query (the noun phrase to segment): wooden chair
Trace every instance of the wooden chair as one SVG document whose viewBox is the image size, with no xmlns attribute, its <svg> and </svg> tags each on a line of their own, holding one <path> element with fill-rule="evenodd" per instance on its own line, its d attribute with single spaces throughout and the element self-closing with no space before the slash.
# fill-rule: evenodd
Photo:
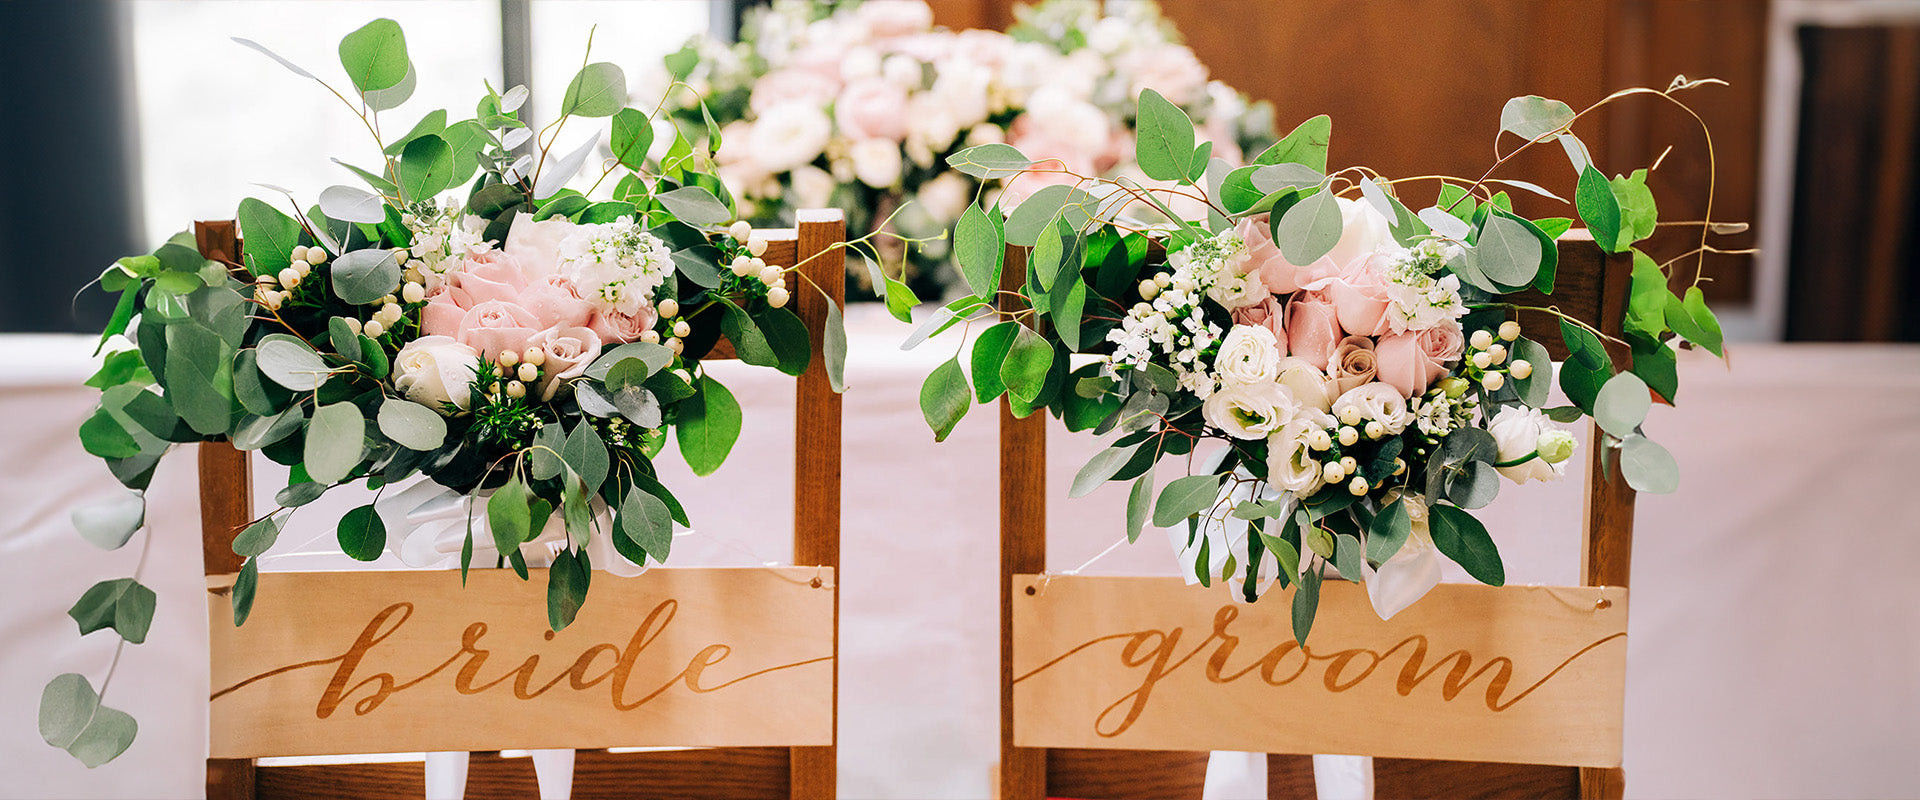
<svg viewBox="0 0 1920 800">
<path fill-rule="evenodd" d="M 587 800 L 603 798 L 830 798 L 836 794 L 836 745 L 805 747 L 734 747 L 636 752 L 579 750 L 574 763 L 572 797 Z M 811 335 L 815 350 L 809 369 L 797 379 L 796 400 L 794 563 L 837 569 L 840 560 L 842 401 L 830 386 L 821 349 L 828 308 L 813 291 L 794 290 L 796 309 Z M 418 762 L 258 767 L 252 759 L 208 759 L 206 796 L 223 800 L 250 798 L 420 798 L 425 790 L 423 766 Z M 224 442 L 201 444 L 199 458 L 205 574 L 211 577 L 236 574 L 244 562 L 231 550 L 235 534 L 252 519 L 249 455 Z M 844 295 L 844 218 L 838 210 L 802 211 L 796 228 L 770 232 L 765 259 L 773 265 L 794 266 L 840 303 Z M 531 758 L 501 758 L 498 752 L 474 753 L 469 764 L 466 796 L 472 800 L 537 797 Z M 232 221 L 200 223 L 195 228 L 201 252 L 208 257 L 237 264 L 241 246 Z M 710 357 L 729 357 L 725 341 Z M 831 589 L 834 619 L 838 614 L 838 592 Z M 838 658 L 832 660 L 833 685 L 837 687 Z M 837 654 L 837 623 L 831 648 Z M 499 747 L 524 746 L 504 741 Z"/>
<path fill-rule="evenodd" d="M 1000 426 L 1001 504 L 1001 759 L 998 775 L 1000 800 L 1034 800 L 1047 797 L 1123 800 L 1133 798 L 1199 798 L 1204 784 L 1208 752 L 1025 748 L 1015 746 L 1013 594 L 1017 575 L 1046 572 L 1046 414 L 1015 419 L 1003 400 Z M 1545 797 L 1616 798 L 1622 795 L 1622 770 L 1376 757 L 1374 764 L 1377 797 Z M 1621 333 L 1632 261 L 1628 257 L 1603 253 L 1584 230 L 1574 230 L 1560 240 L 1557 283 L 1550 300 L 1529 292 L 1521 305 L 1553 306 L 1618 338 Z M 1605 480 L 1598 447 L 1589 447 L 1582 569 L 1586 586 L 1626 587 L 1629 576 L 1634 493 L 1620 476 L 1617 459 Z M 1269 798 L 1314 798 L 1316 794 L 1311 756 L 1302 754 L 1269 754 Z M 1014 292 L 1025 282 L 1026 250 L 1009 247 L 1001 289 Z M 1528 311 L 1520 320 L 1529 331 L 1557 330 L 1557 322 L 1548 315 Z M 1557 361 L 1567 355 L 1557 335 L 1540 337 Z M 1627 354 L 1615 351 L 1617 363 Z"/>
</svg>

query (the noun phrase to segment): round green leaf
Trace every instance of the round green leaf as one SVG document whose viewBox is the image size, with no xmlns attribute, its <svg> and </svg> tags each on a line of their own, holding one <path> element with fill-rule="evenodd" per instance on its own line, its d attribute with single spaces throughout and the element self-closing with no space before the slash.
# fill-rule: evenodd
<svg viewBox="0 0 1920 800">
<path fill-rule="evenodd" d="M 1638 376 L 1630 372 L 1623 372 L 1615 375 L 1602 386 L 1595 400 L 1594 419 L 1604 431 L 1618 438 L 1624 439 L 1632 435 L 1637 427 L 1644 421 L 1651 407 L 1651 397 L 1647 384 Z"/>
<path fill-rule="evenodd" d="M 1510 345 L 1510 361 L 1522 360 L 1527 361 L 1532 370 L 1527 378 L 1516 378 L 1513 382 L 1517 393 L 1522 402 L 1533 408 L 1544 408 L 1550 399 L 1553 376 L 1553 365 L 1550 354 L 1543 345 L 1530 339 L 1520 337 Z"/>
<path fill-rule="evenodd" d="M 334 261 L 331 272 L 333 292 L 342 300 L 353 305 L 368 305 L 397 289 L 403 272 L 394 252 L 382 249 L 361 249 L 343 254 Z M 269 377 L 293 389 L 301 388 L 281 381 L 270 371 Z M 266 360 L 263 352 L 261 368 L 266 371 Z"/>
<path fill-rule="evenodd" d="M 342 516 L 337 527 L 338 539 L 344 553 L 358 561 L 372 561 L 378 559 L 386 545 L 386 531 L 384 523 L 372 503 L 354 508 Z"/>
<path fill-rule="evenodd" d="M 1343 228 L 1342 213 L 1334 196 L 1329 191 L 1322 191 L 1304 199 L 1287 210 L 1275 226 L 1274 232 L 1276 243 L 1289 262 L 1296 264 L 1310 264 L 1330 252 L 1339 241 Z"/>
<path fill-rule="evenodd" d="M 129 492 L 110 501 L 81 507 L 71 512 L 70 520 L 86 541 L 105 550 L 114 550 L 123 546 L 144 523 L 144 496 L 136 492 Z"/>
<path fill-rule="evenodd" d="M 390 397 L 383 402 L 378 412 L 378 425 L 383 435 L 406 448 L 424 452 L 436 449 L 444 443 L 447 435 L 446 420 L 427 406 L 404 399 Z"/>
<path fill-rule="evenodd" d="M 86 677 L 76 673 L 66 673 L 56 677 L 44 687 L 39 708 L 39 731 L 48 744 L 65 749 L 79 737 L 99 707 L 100 699 Z"/>
<path fill-rule="evenodd" d="M 623 165 L 631 169 L 638 170 L 643 168 L 654 137 L 652 124 L 645 113 L 637 109 L 627 108 L 616 112 L 611 122 L 611 146 L 614 157 Z"/>
<path fill-rule="evenodd" d="M 618 66 L 607 62 L 597 62 L 585 65 L 567 87 L 561 103 L 561 115 L 573 115 L 589 117 L 605 117 L 614 115 L 623 108 L 627 95 L 624 73 Z"/>
<path fill-rule="evenodd" d="M 1637 491 L 1659 494 L 1671 493 L 1677 489 L 1679 475 L 1677 462 L 1664 447 L 1643 436 L 1631 435 L 1623 439 L 1619 455 L 1622 473 L 1631 487 Z"/>
<path fill-rule="evenodd" d="M 293 336 L 276 333 L 264 337 L 257 346 L 256 364 L 260 372 L 275 383 L 294 391 L 313 391 L 327 380 L 331 373 L 324 361 L 307 343 Z"/>
<path fill-rule="evenodd" d="M 315 412 L 308 427 L 304 445 L 303 462 L 312 480 L 320 484 L 334 484 L 345 478 L 360 461 L 365 442 L 365 419 L 359 408 L 349 401 L 321 406 Z"/>
<path fill-rule="evenodd" d="M 1142 90 L 1138 101 L 1136 131 L 1136 160 L 1143 172 L 1151 179 L 1188 182 L 1195 146 L 1195 133 L 1193 124 L 1184 111 L 1153 89 Z"/>
<path fill-rule="evenodd" d="M 86 767 L 94 768 L 109 762 L 124 752 L 131 744 L 137 734 L 137 723 L 132 717 L 123 711 L 104 706 L 99 706 L 84 730 L 66 749 Z"/>
<path fill-rule="evenodd" d="M 401 81 L 390 88 L 364 92 L 363 97 L 369 109 L 376 111 L 390 110 L 401 105 L 413 95 L 417 81 L 416 73 L 410 62 Z"/>
<path fill-rule="evenodd" d="M 686 461 L 696 474 L 702 476 L 710 475 L 723 464 L 739 435 L 742 417 L 738 402 L 728 390 L 710 375 L 702 374 L 699 378 L 699 393 L 683 401 L 677 406 L 679 417 L 676 429 L 676 440 Z"/>
<path fill-rule="evenodd" d="M 252 558 L 265 553 L 276 541 L 281 529 L 282 517 L 268 516 L 253 523 L 236 536 L 231 546 L 234 553 L 245 558 Z"/>
<path fill-rule="evenodd" d="M 97 409 L 80 427 L 79 434 L 84 449 L 89 453 L 101 458 L 126 458 L 138 455 L 141 451 L 140 444 L 112 415 L 106 408 Z"/>
<path fill-rule="evenodd" d="M 971 398 L 966 378 L 957 357 L 945 361 L 931 373 L 923 384 L 920 394 L 920 404 L 923 416 L 934 433 L 937 441 L 943 441 L 965 415 L 971 406 Z"/>
<path fill-rule="evenodd" d="M 1501 130 L 1512 133 L 1530 141 L 1538 139 L 1564 127 L 1574 120 L 1575 114 L 1566 103 L 1533 95 L 1511 98 L 1503 108 L 1501 116 Z"/>
<path fill-rule="evenodd" d="M 411 140 L 403 150 L 396 168 L 399 186 L 405 194 L 405 198 L 414 202 L 426 201 L 450 186 L 455 169 L 451 147 L 442 136 L 431 134 Z"/>
<path fill-rule="evenodd" d="M 946 163 L 958 171 L 981 180 L 999 179 L 1013 177 L 1034 163 L 1013 146 L 1001 143 L 989 143 L 964 149 L 948 157 Z"/>
<path fill-rule="evenodd" d="M 379 196 L 354 187 L 336 185 L 323 190 L 319 196 L 319 203 L 322 213 L 333 219 L 356 223 L 375 224 L 385 221 L 384 200 Z"/>
<path fill-rule="evenodd" d="M 411 68 L 404 36 L 398 22 L 381 17 L 343 37 L 338 49 L 342 65 L 356 88 L 363 93 L 392 88 L 401 83 Z"/>
<path fill-rule="evenodd" d="M 1491 280 L 1507 286 L 1522 286 L 1530 282 L 1541 266 L 1542 246 L 1525 224 L 1498 213 L 1489 213 L 1476 243 L 1469 255 L 1478 269 Z"/>
<path fill-rule="evenodd" d="M 1001 382 L 1007 387 L 1011 396 L 1027 403 L 1034 401 L 1044 388 L 1046 378 L 1053 361 L 1053 349 L 1046 339 L 1025 326 L 1019 326 L 1007 351 L 1007 356 L 999 368 Z"/>
</svg>

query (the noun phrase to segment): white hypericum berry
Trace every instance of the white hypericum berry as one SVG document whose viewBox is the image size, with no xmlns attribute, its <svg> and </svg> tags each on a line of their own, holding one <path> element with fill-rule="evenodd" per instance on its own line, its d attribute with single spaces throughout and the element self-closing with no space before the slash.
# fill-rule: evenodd
<svg viewBox="0 0 1920 800">
<path fill-rule="evenodd" d="M 1339 463 L 1335 462 L 1331 462 L 1324 465 L 1322 472 L 1323 480 L 1327 483 L 1337 483 L 1344 479 L 1346 474 Z"/>
<path fill-rule="evenodd" d="M 504 350 L 499 353 L 497 359 L 499 364 L 509 367 L 515 366 L 520 360 L 518 351 Z"/>
<path fill-rule="evenodd" d="M 1377 440 L 1384 436 L 1386 432 L 1385 426 L 1377 420 L 1369 420 L 1364 427 L 1364 432 L 1367 438 Z"/>
<path fill-rule="evenodd" d="M 289 268 L 304 276 L 310 274 L 311 266 L 307 261 L 302 258 L 297 258 L 291 261 Z"/>
<path fill-rule="evenodd" d="M 1493 335 L 1484 329 L 1475 331 L 1471 334 L 1470 343 L 1473 348 L 1477 350 L 1483 350 L 1490 346 L 1493 340 Z"/>
<path fill-rule="evenodd" d="M 1157 283 L 1150 279 L 1143 279 L 1138 286 L 1139 293 L 1144 300 L 1150 301 L 1157 297 L 1161 288 Z"/>
<path fill-rule="evenodd" d="M 1507 359 L 1508 351 L 1504 345 L 1499 344 L 1495 344 L 1488 348 L 1487 353 L 1490 357 L 1491 363 L 1496 364 L 1502 363 Z"/>
<path fill-rule="evenodd" d="M 280 283 L 288 288 L 294 288 L 298 286 L 301 281 L 301 277 L 299 273 L 290 267 L 281 269 L 277 276 Z"/>
<path fill-rule="evenodd" d="M 1341 408 L 1338 413 L 1339 420 L 1345 425 L 1351 426 L 1359 424 L 1364 415 L 1357 406 L 1349 405 Z"/>
<path fill-rule="evenodd" d="M 1510 371 L 1513 377 L 1517 379 L 1525 379 L 1530 377 L 1533 371 L 1533 367 L 1531 363 L 1522 359 L 1517 359 L 1510 365 Z"/>
<path fill-rule="evenodd" d="M 389 302 L 382 306 L 377 315 L 390 325 L 399 320 L 403 315 L 403 310 L 397 303 Z"/>
<path fill-rule="evenodd" d="M 1492 358 L 1489 352 L 1483 351 L 1474 354 L 1471 359 L 1472 364 L 1476 367 L 1482 369 L 1488 368 L 1492 363 Z"/>
<path fill-rule="evenodd" d="M 541 347 L 528 347 L 521 355 L 522 361 L 538 366 L 544 364 L 547 355 Z"/>
<path fill-rule="evenodd" d="M 408 282 L 402 287 L 401 298 L 409 304 L 422 302 L 425 298 L 426 292 L 424 285 L 417 282 Z"/>
<path fill-rule="evenodd" d="M 256 277 L 256 283 L 260 285 L 270 287 L 278 284 L 275 276 L 271 274 L 261 274 Z"/>
<path fill-rule="evenodd" d="M 516 376 L 520 381 L 527 382 L 531 382 L 538 378 L 540 371 L 536 366 L 528 363 L 522 362 L 517 367 Z"/>
<path fill-rule="evenodd" d="M 1351 474 L 1357 471 L 1357 460 L 1351 456 L 1343 456 L 1338 462 L 1344 472 Z"/>
<path fill-rule="evenodd" d="M 373 305 L 383 306 L 396 303 L 398 298 L 394 295 L 390 293 L 382 296 Z"/>
<path fill-rule="evenodd" d="M 1358 442 L 1359 438 L 1359 433 L 1353 426 L 1342 426 L 1338 431 L 1338 440 L 1343 447 L 1352 446 Z"/>
<path fill-rule="evenodd" d="M 270 310 L 277 310 L 281 305 L 281 297 L 280 293 L 270 289 L 263 289 L 256 292 L 257 299 L 260 303 Z"/>
<path fill-rule="evenodd" d="M 317 246 L 309 247 L 305 260 L 314 265 L 324 264 L 328 260 L 328 256 L 325 250 Z"/>
<path fill-rule="evenodd" d="M 1491 372 L 1482 377 L 1482 386 L 1489 391 L 1497 391 L 1503 387 L 1505 382 L 1505 377 L 1502 373 L 1496 372 Z"/>
<path fill-rule="evenodd" d="M 787 289 L 777 287 L 770 290 L 767 297 L 767 301 L 770 306 L 774 308 L 782 308 L 789 302 L 790 296 Z"/>
<path fill-rule="evenodd" d="M 642 332 L 638 341 L 651 344 L 656 344 L 660 342 L 660 334 L 656 331 L 648 330 Z"/>
<path fill-rule="evenodd" d="M 1522 330 L 1518 322 L 1509 320 L 1502 323 L 1499 327 L 1499 338 L 1508 341 L 1515 341 L 1519 336 Z"/>
<path fill-rule="evenodd" d="M 1160 288 L 1165 288 L 1171 285 L 1172 279 L 1168 273 L 1159 273 L 1154 276 L 1154 281 Z"/>
<path fill-rule="evenodd" d="M 1394 458 L 1394 470 L 1392 474 L 1396 476 L 1404 474 L 1406 470 L 1406 462 L 1399 458 Z"/>
<path fill-rule="evenodd" d="M 744 220 L 740 220 L 733 223 L 730 227 L 728 232 L 731 237 L 738 242 L 746 242 L 750 237 L 752 230 L 750 223 Z"/>
<path fill-rule="evenodd" d="M 684 350 L 684 343 L 679 337 L 665 339 L 664 346 L 677 355 L 681 354 Z"/>
<path fill-rule="evenodd" d="M 760 282 L 770 287 L 781 280 L 781 270 L 777 267 L 769 265 L 760 269 L 758 273 L 758 278 Z"/>
<path fill-rule="evenodd" d="M 732 273 L 737 277 L 743 277 L 754 270 L 751 257 L 743 255 L 735 257 L 730 266 Z"/>
<path fill-rule="evenodd" d="M 763 256 L 768 247 L 767 239 L 755 237 L 748 240 L 747 245 L 747 249 L 750 254 L 755 257 Z"/>
<path fill-rule="evenodd" d="M 673 337 L 684 338 L 690 335 L 691 330 L 688 322 L 684 320 L 676 320 L 673 324 L 671 329 Z"/>
<path fill-rule="evenodd" d="M 1364 477 L 1355 477 L 1349 484 L 1348 488 L 1351 494 L 1358 496 L 1366 495 L 1370 487 Z"/>
<path fill-rule="evenodd" d="M 523 398 L 526 394 L 526 387 L 524 383 L 518 380 L 507 382 L 505 391 L 506 395 L 511 398 Z"/>
<path fill-rule="evenodd" d="M 363 326 L 363 334 L 370 338 L 379 338 L 385 331 L 385 326 L 378 319 L 366 321 Z"/>
<path fill-rule="evenodd" d="M 357 335 L 362 334 L 364 331 L 362 322 L 356 318 L 346 317 L 344 322 L 351 332 Z"/>
<path fill-rule="evenodd" d="M 669 298 L 660 302 L 656 308 L 660 316 L 667 318 L 672 318 L 678 316 L 679 312 L 679 305 L 675 299 Z"/>
<path fill-rule="evenodd" d="M 1317 451 L 1323 451 L 1329 449 L 1332 445 L 1332 437 L 1323 429 L 1311 431 L 1307 438 L 1307 443 L 1310 449 Z"/>
</svg>

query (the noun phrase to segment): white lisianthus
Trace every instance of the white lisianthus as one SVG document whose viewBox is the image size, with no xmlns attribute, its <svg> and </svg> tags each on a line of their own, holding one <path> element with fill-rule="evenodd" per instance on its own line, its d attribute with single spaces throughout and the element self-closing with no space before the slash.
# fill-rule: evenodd
<svg viewBox="0 0 1920 800">
<path fill-rule="evenodd" d="M 849 150 L 849 155 L 855 176 L 863 183 L 877 189 L 886 189 L 900 182 L 903 163 L 900 147 L 896 142 L 878 138 L 855 141 Z"/>
<path fill-rule="evenodd" d="M 1263 439 L 1292 420 L 1298 411 L 1298 405 L 1286 388 L 1276 383 L 1268 382 L 1263 384 L 1243 385 L 1224 385 L 1208 397 L 1203 405 L 1203 415 L 1210 424 L 1234 438 L 1246 440 Z"/>
<path fill-rule="evenodd" d="M 791 101 L 775 104 L 758 118 L 748 143 L 749 156 L 764 172 L 775 173 L 789 171 L 813 161 L 821 155 L 831 136 L 833 123 L 819 107 L 805 102 Z"/>
<path fill-rule="evenodd" d="M 1324 412 L 1308 408 L 1299 409 L 1294 418 L 1268 436 L 1268 482 L 1302 497 L 1310 496 L 1324 486 L 1323 466 L 1313 458 L 1313 452 L 1308 444 L 1314 431 L 1323 431 L 1334 423 L 1333 418 Z"/>
<path fill-rule="evenodd" d="M 1323 412 L 1329 411 L 1332 406 L 1332 399 L 1328 392 L 1325 373 L 1306 360 L 1296 357 L 1288 357 L 1280 360 L 1276 366 L 1277 380 L 1289 389 L 1296 401 L 1304 408 L 1310 408 Z"/>
<path fill-rule="evenodd" d="M 1553 425 L 1550 419 L 1536 409 L 1514 406 L 1501 409 L 1490 423 L 1489 430 L 1498 445 L 1498 460 L 1502 463 L 1528 459 L 1521 463 L 1498 468 L 1500 472 L 1515 483 L 1525 483 L 1530 480 L 1551 481 L 1559 479 L 1564 473 L 1564 456 L 1571 452 L 1563 438 L 1567 433 Z M 1529 457 L 1541 451 L 1543 439 L 1554 454 L 1563 456 L 1561 462 L 1553 463 L 1542 457 Z"/>
<path fill-rule="evenodd" d="M 1215 371 L 1224 384 L 1243 386 L 1274 383 L 1278 376 L 1278 368 L 1281 357 L 1277 340 L 1271 331 L 1261 326 L 1236 325 L 1227 334 L 1214 360 Z"/>
<path fill-rule="evenodd" d="M 393 386 L 409 399 L 444 414 L 446 404 L 451 403 L 464 412 L 470 408 L 471 388 L 480 357 L 479 351 L 448 336 L 422 336 L 405 345 L 392 360 Z"/>
<path fill-rule="evenodd" d="M 1416 419 L 1408 406 L 1406 398 L 1394 387 L 1385 383 L 1376 381 L 1355 388 L 1341 395 L 1332 406 L 1336 408 L 1355 407 L 1359 409 L 1363 418 L 1380 422 L 1389 434 L 1399 435 Z"/>
</svg>

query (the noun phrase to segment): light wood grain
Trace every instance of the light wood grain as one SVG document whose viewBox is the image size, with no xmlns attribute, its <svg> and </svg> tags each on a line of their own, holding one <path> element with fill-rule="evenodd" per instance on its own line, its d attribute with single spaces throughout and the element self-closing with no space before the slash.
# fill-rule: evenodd
<svg viewBox="0 0 1920 800">
<path fill-rule="evenodd" d="M 1313 635 L 1304 651 L 1293 646 L 1289 591 L 1272 591 L 1258 603 L 1242 604 L 1169 578 L 1022 575 L 1014 591 L 1015 743 L 1021 746 L 1330 753 L 1611 767 L 1619 765 L 1625 661 L 1626 591 L 1618 588 L 1441 586 L 1390 621 L 1379 621 L 1361 585 L 1335 582 L 1324 587 Z"/>
</svg>

